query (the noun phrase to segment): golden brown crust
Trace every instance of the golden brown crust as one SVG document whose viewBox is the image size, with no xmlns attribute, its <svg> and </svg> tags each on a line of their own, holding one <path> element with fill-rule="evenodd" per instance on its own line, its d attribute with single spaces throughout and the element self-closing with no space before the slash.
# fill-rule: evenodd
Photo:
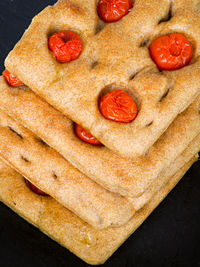
<svg viewBox="0 0 200 267">
<path fill-rule="evenodd" d="M 190 160 L 192 156 L 200 151 L 200 133 L 187 147 L 183 152 L 183 153 L 178 156 L 174 162 L 173 160 L 168 168 L 163 169 L 156 179 L 155 180 L 149 187 L 140 197 L 134 198 L 129 198 L 129 199 L 134 206 L 134 207 L 136 211 L 142 208 L 155 194 L 155 193 L 159 191 L 161 187 L 165 185 L 169 180 L 171 176 L 175 175 L 176 171 L 180 169 Z"/>
<path fill-rule="evenodd" d="M 96 212 L 99 211 L 99 206 L 103 206 L 103 211 L 100 216 L 96 228 L 104 227 L 111 225 L 115 225 L 112 221 L 114 219 L 110 213 L 112 208 L 118 211 L 120 208 L 120 215 L 118 220 L 122 224 L 128 220 L 133 213 L 133 209 L 131 209 L 125 199 L 118 197 L 117 199 L 115 194 L 110 194 L 114 201 L 119 199 L 119 203 L 109 202 L 108 199 L 109 193 L 105 194 L 106 190 L 98 191 L 98 186 L 90 181 L 80 182 L 80 172 L 72 173 L 68 170 L 70 165 L 64 160 L 60 161 L 66 165 L 60 166 L 58 159 L 63 159 L 58 154 L 47 146 L 45 151 L 42 147 L 45 143 L 42 144 L 40 140 L 29 131 L 22 127 L 19 123 L 15 122 L 2 112 L 0 111 L 2 123 L 3 126 L 0 130 L 0 137 L 2 141 L 0 144 L 0 156 L 12 166 L 35 184 L 38 184 L 38 177 L 40 177 L 39 187 L 42 186 L 43 191 L 49 190 L 51 196 L 53 196 L 65 206 L 76 212 L 82 219 L 83 213 L 87 214 L 86 221 L 90 220 L 93 215 L 95 216 L 92 222 L 97 220 Z M 163 169 L 161 172 L 141 196 L 134 198 L 127 198 L 132 203 L 135 210 L 138 210 L 144 206 L 160 188 L 168 182 L 169 177 L 173 176 L 177 170 L 182 168 L 186 162 L 190 160 L 194 153 L 198 153 L 200 149 L 200 134 L 192 140 L 182 154 L 178 155 L 176 160 L 171 162 L 170 170 Z M 56 167 L 62 174 L 62 169 L 65 168 L 65 172 L 72 178 L 69 179 L 75 183 L 75 188 L 73 185 L 66 181 L 65 176 L 58 177 L 55 170 L 55 163 L 56 157 L 57 155 Z M 71 194 L 65 194 L 63 197 L 63 188 L 65 188 L 67 187 Z M 12 133 L 12 136 L 7 133 L 8 129 L 4 130 L 5 125 L 9 125 L 9 129 Z M 39 108 L 35 108 L 32 100 L 30 103 L 39 116 Z M 22 91 L 28 93 L 31 97 L 31 91 L 24 87 Z M 17 91 L 22 90 L 18 88 L 11 88 L 15 96 Z M 74 178 L 71 176 L 79 174 L 76 184 Z M 54 179 L 54 182 L 57 186 L 51 187 L 52 182 L 51 175 Z M 16 136 L 24 141 L 22 142 L 16 142 Z M 105 201 L 107 205 L 114 205 L 106 209 L 105 203 L 102 202 Z M 41 186 L 41 178 L 45 179 Z M 43 158 L 47 159 L 41 165 Z M 45 124 L 51 124 L 52 120 L 49 121 Z M 81 211 L 79 210 L 86 207 L 85 211 Z M 74 194 L 76 198 L 75 205 L 74 204 Z M 56 124 L 59 130 L 59 125 L 56 120 Z M 122 204 L 126 205 L 121 210 Z M 106 216 L 110 216 L 110 222 L 108 219 Z M 52 171 L 52 166 L 54 166 L 54 171 Z M 93 192 L 90 196 L 88 192 Z M 25 102 L 21 103 L 24 107 Z M 100 196 L 103 191 L 104 195 Z M 19 100 L 18 96 L 15 100 Z M 126 211 L 127 215 L 123 215 Z M 124 216 L 122 220 L 120 216 Z M 28 118 L 31 122 L 31 117 Z M 38 146 L 38 141 L 41 144 Z M 13 140 L 13 133 L 15 137 Z M 28 150 L 28 157 L 26 156 Z M 116 213 L 114 213 L 115 217 L 116 219 Z M 59 182 L 55 180 L 59 179 Z M 81 199 L 79 196 L 81 193 Z"/>
<path fill-rule="evenodd" d="M 156 193 L 149 203 L 144 208 L 137 212 L 133 218 L 124 226 L 116 228 L 109 228 L 102 230 L 96 230 L 61 205 L 53 199 L 49 197 L 42 197 L 35 194 L 25 185 L 23 177 L 2 162 L 0 162 L 0 200 L 2 201 L 21 216 L 52 238 L 88 263 L 91 264 L 99 264 L 104 263 L 123 242 L 137 229 L 156 207 L 161 202 L 177 183 L 196 159 L 197 158 L 192 158 L 182 169 L 178 171 L 160 191 Z"/>
<path fill-rule="evenodd" d="M 21 88 L 13 88 L 8 86 L 2 77 L 0 79 L 0 106 L 12 117 L 19 121 L 61 154 L 77 168 L 98 183 L 109 190 L 119 193 L 123 195 L 128 195 L 134 197 L 140 196 L 158 176 L 160 172 L 179 156 L 186 148 L 191 141 L 195 138 L 200 131 L 200 118 L 199 114 L 200 102 L 200 96 L 195 101 L 187 110 L 177 117 L 160 139 L 156 142 L 147 155 L 133 159 L 121 158 L 105 147 L 95 147 L 87 144 L 79 140 L 75 135 L 73 129 L 73 123 L 59 112 L 25 87 Z"/>
<path fill-rule="evenodd" d="M 30 27 L 6 60 L 6 67 L 35 92 L 63 113 L 60 113 L 33 93 L 25 86 L 18 88 L 10 88 L 0 77 L 0 110 L 0 135 L 0 157 L 37 186 L 55 198 L 38 196 L 31 192 L 25 184 L 22 176 L 0 161 L 0 199 L 32 224 L 90 264 L 99 264 L 104 262 L 146 218 L 176 184 L 195 160 L 194 154 L 200 150 L 200 96 L 200 34 L 199 30 L 200 18 L 200 0 L 194 0 L 152 0 L 135 0 L 133 11 L 119 22 L 107 25 L 99 20 L 96 11 L 96 0 L 60 0 L 56 5 L 47 8 L 35 17 Z M 160 73 L 148 55 L 148 44 L 156 37 L 171 32 L 181 32 L 190 40 L 194 49 L 194 56 L 190 65 L 178 71 Z M 137 120 L 129 124 L 120 124 L 103 119 L 98 110 L 98 98 L 105 92 L 119 87 L 129 92 L 135 98 L 140 110 Z M 77 32 L 83 40 L 84 48 L 81 58 L 69 64 L 58 64 L 47 47 L 48 35 L 63 29 L 67 29 Z M 96 148 L 81 142 L 73 133 L 73 122 L 66 118 L 63 114 L 72 119 L 95 135 L 106 147 Z M 168 22 L 162 22 L 171 11 L 172 17 Z M 97 184 L 79 172 L 82 171 L 101 185 Z M 59 154 L 43 142 L 40 138 L 57 150 Z M 36 136 L 17 122 L 21 123 L 34 132 Z M 77 167 L 80 171 L 72 167 L 67 160 Z M 121 158 L 116 153 L 130 158 Z M 131 197 L 125 198 L 115 193 Z M 104 187 L 116 193 L 108 192 Z M 17 121 L 13 120 L 5 112 Z M 70 208 L 71 212 L 64 207 Z M 62 158 L 61 153 L 66 159 Z"/>
<path fill-rule="evenodd" d="M 84 207 L 82 202 L 88 197 L 88 203 L 92 202 L 94 196 L 99 203 L 93 201 L 95 206 L 101 206 L 100 203 L 106 199 L 105 195 L 101 198 L 96 195 L 98 186 L 93 191 L 90 182 L 85 182 L 86 187 L 84 187 L 84 182 L 75 188 L 68 182 L 66 181 L 65 176 L 61 177 L 62 182 L 60 181 L 58 186 L 60 190 L 67 187 L 71 191 L 77 196 L 83 190 L 84 199 L 77 198 L 75 207 L 70 194 L 63 196 L 62 191 L 54 192 L 58 189 L 49 185 L 52 183 L 51 177 L 53 173 L 52 168 L 47 167 L 50 160 L 52 166 L 56 158 L 61 159 L 61 157 L 47 146 L 45 150 L 42 144 L 37 145 L 40 140 L 29 131 L 28 131 L 15 122 L 9 119 L 3 112 L 1 118 L 8 119 L 7 123 L 13 130 L 16 129 L 15 138 L 17 133 L 23 137 L 23 142 L 16 142 L 12 135 L 7 134 L 8 129 L 0 130 L 1 137 L 3 141 L 0 146 L 0 155 L 36 185 L 38 182 L 38 177 L 45 177 L 44 183 L 42 183 L 42 189 L 46 191 L 50 189 L 49 193 L 58 199 L 63 204 L 73 210 L 83 218 L 83 210 L 80 214 L 80 209 Z M 58 148 L 63 147 L 66 152 L 71 145 L 74 151 L 76 150 L 80 141 L 68 143 L 73 140 L 72 123 L 62 115 L 47 104 L 38 97 L 26 87 L 21 87 L 17 88 L 6 86 L 8 85 L 1 79 L 0 94 L 1 109 L 4 104 L 4 109 L 12 115 L 15 119 L 19 120 L 35 130 L 35 133 L 40 135 L 42 130 L 46 137 L 60 142 Z M 163 185 L 167 183 L 170 175 L 171 177 L 179 169 L 196 153 L 200 150 L 200 135 L 197 136 L 187 147 L 183 153 L 178 155 L 175 161 L 171 158 L 172 163 L 170 166 L 170 171 L 165 169 L 156 177 L 155 181 L 151 183 L 147 190 L 141 196 L 134 198 L 128 198 L 133 205 L 135 210 L 142 208 Z M 118 208 L 124 203 L 129 206 L 123 206 L 124 210 L 120 210 L 122 217 L 124 211 L 128 214 L 122 219 L 127 220 L 131 215 L 131 211 L 130 206 L 120 198 L 120 202 Z M 97 227 L 105 227 L 107 222 L 108 218 L 104 219 L 106 210 L 105 211 L 105 202 L 102 206 L 105 213 L 101 213 L 101 225 Z M 191 126 L 190 122 L 192 114 L 189 113 L 191 117 L 184 115 L 184 122 L 179 126 L 175 126 L 174 131 L 180 128 L 185 122 Z M 89 208 L 89 220 L 93 215 L 94 209 L 86 204 L 85 214 L 87 214 Z M 62 158 L 62 168 L 68 169 L 70 165 Z M 166 150 L 170 148 L 168 141 L 165 141 L 167 145 L 163 151 L 166 155 Z M 63 142 L 61 136 L 68 137 L 68 142 Z M 175 140 L 174 132 L 171 131 L 170 139 Z M 192 119 L 195 123 L 195 128 L 197 129 L 196 119 L 193 115 Z M 95 194 L 89 196 L 85 191 L 87 190 Z M 19 155 L 23 155 L 23 157 L 26 161 L 19 160 Z M 80 180 L 80 173 L 76 171 L 76 175 Z M 188 138 L 184 131 L 183 139 Z M 82 150 L 80 146 L 80 156 L 83 155 Z M 44 157 L 46 160 L 42 164 L 37 162 L 42 162 Z M 84 154 L 89 152 L 83 148 Z M 96 162 L 100 156 L 97 153 Z M 29 157 L 25 157 L 29 150 Z M 193 132 L 194 126 L 189 132 Z M 57 168 L 60 166 L 57 160 Z M 154 155 L 158 154 L 155 149 Z M 70 177 L 74 176 L 72 171 Z M 106 203 L 110 206 L 110 201 Z M 71 128 L 66 129 L 67 125 Z M 97 218 L 95 215 L 93 221 Z M 6 124 L 4 121 L 4 128 Z M 79 139 L 73 138 L 77 141 Z M 44 171 L 43 166 L 47 172 Z M 112 222 L 112 215 L 110 225 Z M 122 220 L 121 223 L 126 222 Z M 174 147 L 173 143 L 170 144 Z M 129 207 L 128 212 L 127 207 Z"/>
<path fill-rule="evenodd" d="M 30 181 L 42 190 L 53 197 L 59 202 L 96 228 L 100 229 L 111 226 L 118 226 L 127 222 L 133 215 L 135 211 L 132 204 L 127 200 L 119 195 L 108 191 L 103 188 L 84 175 L 70 164 L 59 154 L 51 148 L 31 132 L 12 119 L 0 110 L 0 157 L 7 162 L 26 177 Z"/>
<path fill-rule="evenodd" d="M 95 29 L 99 24 L 96 9 L 96 1 L 64 0 L 46 9 L 37 16 L 21 40 L 15 47 L 6 60 L 6 67 L 15 75 L 38 94 L 44 98 L 64 114 L 88 130 L 109 148 L 124 156 L 135 156 L 144 153 L 154 143 L 180 112 L 184 110 L 195 98 L 200 91 L 200 34 L 199 27 L 200 21 L 199 0 L 138 0 L 134 2 L 134 7 L 130 13 L 117 23 L 105 24 L 103 29 L 96 34 Z M 172 32 L 179 32 L 184 33 L 194 47 L 194 54 L 192 64 L 180 70 L 169 72 L 159 72 L 150 58 L 147 46 L 157 36 Z M 136 99 L 140 108 L 139 116 L 130 124 L 117 123 L 104 119 L 98 111 L 98 97 L 106 86 L 113 88 L 123 88 L 131 93 Z M 83 39 L 84 45 L 83 53 L 79 59 L 68 64 L 59 64 L 48 49 L 47 42 L 50 33 L 62 29 L 71 29 L 79 33 Z M 168 21 L 162 22 L 171 11 L 173 17 Z M 162 97 L 170 87 L 169 93 L 163 100 Z M 92 66 L 97 60 L 98 64 L 93 69 Z M 134 79 L 129 80 L 136 74 Z"/>
<path fill-rule="evenodd" d="M 56 152 L 44 143 L 36 136 L 6 115 L 4 112 L 0 111 L 1 116 L 0 127 L 0 156 L 12 166 L 44 191 L 50 194 L 65 206 L 68 207 L 82 218 L 93 225 L 98 228 L 103 228 L 111 225 L 116 226 L 123 224 L 133 215 L 134 209 L 138 210 L 144 206 L 160 188 L 168 182 L 169 176 L 174 175 L 176 171 L 182 167 L 192 156 L 200 150 L 200 135 L 197 136 L 188 146 L 182 154 L 177 157 L 176 161 L 171 163 L 170 170 L 164 169 L 160 174 L 144 193 L 138 198 L 129 199 L 133 207 L 124 198 L 109 192 L 105 190 L 80 173 L 79 171 L 74 168 Z M 16 92 L 21 89 L 12 88 L 14 94 L 16 97 Z M 24 92 L 30 93 L 27 88 Z"/>
</svg>

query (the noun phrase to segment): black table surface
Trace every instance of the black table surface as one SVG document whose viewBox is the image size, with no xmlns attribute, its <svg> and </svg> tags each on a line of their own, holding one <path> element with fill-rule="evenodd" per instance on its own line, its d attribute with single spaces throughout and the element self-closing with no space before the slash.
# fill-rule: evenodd
<svg viewBox="0 0 200 267">
<path fill-rule="evenodd" d="M 107 267 L 111 266 L 120 267 L 165 266 L 200 266 L 200 178 L 200 165 L 198 160 L 175 188 L 143 224 L 114 254 L 104 265 Z M 3 204 L 0 204 L 0 266 L 5 267 L 18 267 L 25 266 L 30 267 L 35 266 L 39 267 L 50 266 L 48 267 L 63 266 L 73 267 L 78 266 L 89 266 L 65 249 L 40 232 L 39 230 L 27 223 Z M 55 2 L 52 0 L 0 0 L 0 71 L 4 71 L 4 60 L 8 53 L 20 38 L 30 22 L 32 17 L 40 11 L 46 6 Z"/>
</svg>

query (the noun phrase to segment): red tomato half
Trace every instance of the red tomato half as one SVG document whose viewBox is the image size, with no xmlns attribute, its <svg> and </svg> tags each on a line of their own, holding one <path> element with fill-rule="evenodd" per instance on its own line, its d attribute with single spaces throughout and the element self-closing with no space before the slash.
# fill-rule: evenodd
<svg viewBox="0 0 200 267">
<path fill-rule="evenodd" d="M 104 96 L 102 97 L 100 101 L 99 106 L 100 111 L 105 118 L 118 122 L 122 122 L 127 123 L 133 121 L 136 117 L 138 113 L 137 106 L 133 99 L 132 98 L 128 93 L 122 90 L 116 90 L 108 93 Z"/>
<path fill-rule="evenodd" d="M 24 84 L 16 77 L 7 70 L 5 70 L 2 74 L 4 78 L 10 86 L 19 86 Z"/>
<path fill-rule="evenodd" d="M 192 58 L 192 54 L 193 54 L 191 45 L 184 35 L 177 33 L 166 35 L 159 37 L 152 42 L 149 49 L 151 57 L 156 64 L 160 70 L 176 70 L 181 68 L 189 64 Z"/>
<path fill-rule="evenodd" d="M 82 51 L 82 42 L 80 38 L 76 33 L 69 31 L 61 31 L 59 32 L 54 34 L 50 37 L 48 42 L 49 48 L 54 54 L 58 62 L 63 63 L 69 62 L 74 60 L 78 58 L 80 55 Z"/>
<path fill-rule="evenodd" d="M 84 129 L 80 126 L 77 124 L 76 123 L 74 129 L 77 136 L 78 137 L 84 142 L 91 144 L 91 145 L 100 146 L 102 145 L 97 139 Z"/>
<path fill-rule="evenodd" d="M 37 194 L 40 195 L 44 196 L 48 196 L 48 194 L 47 194 L 38 188 L 26 179 L 25 180 L 25 181 L 27 185 L 31 190 L 32 191 Z"/>
<path fill-rule="evenodd" d="M 98 3 L 97 10 L 99 17 L 105 22 L 115 22 L 119 20 L 124 16 L 127 15 L 130 10 L 133 6 L 132 0 L 100 0 Z"/>
</svg>

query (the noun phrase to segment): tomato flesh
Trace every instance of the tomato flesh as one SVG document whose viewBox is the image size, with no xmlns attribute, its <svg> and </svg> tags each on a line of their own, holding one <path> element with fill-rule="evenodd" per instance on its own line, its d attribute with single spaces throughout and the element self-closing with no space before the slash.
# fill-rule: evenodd
<svg viewBox="0 0 200 267">
<path fill-rule="evenodd" d="M 172 34 L 161 36 L 154 40 L 151 44 L 149 48 L 150 53 L 151 57 L 156 64 L 160 70 L 176 70 L 181 68 L 189 64 L 192 58 L 193 50 L 192 52 L 192 47 L 190 43 L 184 35 L 177 33 L 173 33 L 175 34 Z"/>
<path fill-rule="evenodd" d="M 82 140 L 84 142 L 88 143 L 92 145 L 98 146 L 102 146 L 101 142 L 99 141 L 93 136 L 79 125 L 77 124 L 75 124 L 74 129 L 76 134 L 78 138 Z"/>
<path fill-rule="evenodd" d="M 133 121 L 136 117 L 138 113 L 137 105 L 136 104 L 130 95 L 126 92 L 122 90 L 115 90 L 110 92 L 105 95 L 100 99 L 99 108 L 101 113 L 105 118 L 116 122 L 120 122 L 127 123 Z"/>
<path fill-rule="evenodd" d="M 29 181 L 26 179 L 25 180 L 25 181 L 27 185 L 31 190 L 32 191 L 37 194 L 43 196 L 48 196 L 48 194 L 47 194 L 38 188 Z"/>
<path fill-rule="evenodd" d="M 82 42 L 80 38 L 76 33 L 69 31 L 61 31 L 54 34 L 50 37 L 48 42 L 49 48 L 54 54 L 58 62 L 63 63 L 69 62 L 79 58 L 80 55 L 82 51 Z"/>
<path fill-rule="evenodd" d="M 16 77 L 7 70 L 5 70 L 2 74 L 7 83 L 11 86 L 19 86 L 24 84 Z"/>
<path fill-rule="evenodd" d="M 133 6 L 132 0 L 100 0 L 98 3 L 97 10 L 99 17 L 105 22 L 115 22 L 119 20 L 124 16 L 127 15 L 130 10 Z"/>
</svg>

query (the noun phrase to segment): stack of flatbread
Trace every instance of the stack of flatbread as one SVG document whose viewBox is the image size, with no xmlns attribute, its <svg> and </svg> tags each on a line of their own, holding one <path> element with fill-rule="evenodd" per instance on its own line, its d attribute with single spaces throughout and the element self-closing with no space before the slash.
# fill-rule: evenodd
<svg viewBox="0 0 200 267">
<path fill-rule="evenodd" d="M 196 0 L 141 0 L 135 1 L 134 10 L 117 23 L 105 24 L 99 19 L 96 10 L 96 1 L 86 0 L 61 0 L 53 6 L 45 8 L 40 14 L 36 16 L 22 38 L 8 56 L 5 62 L 5 68 L 23 82 L 22 86 L 9 86 L 2 76 L 0 80 L 0 158 L 0 199 L 20 215 L 59 243 L 90 264 L 104 263 L 112 254 L 141 224 L 172 189 L 196 160 L 200 147 L 200 2 Z M 193 59 L 189 65 L 176 71 L 159 71 L 149 55 L 148 48 L 144 43 L 151 42 L 156 36 L 180 31 L 191 38 L 194 46 Z M 123 88 L 135 97 L 139 110 L 137 118 L 131 124 L 117 123 L 105 119 L 98 111 L 98 99 L 101 94 L 115 88 Z M 84 51 L 78 59 L 66 64 L 59 64 L 48 48 L 48 38 L 52 33 L 67 29 L 73 30 L 81 35 L 84 43 Z M 74 134 L 74 123 L 79 124 L 97 138 L 105 146 L 93 146 L 83 142 Z M 26 179 L 49 196 L 37 195 L 27 186 Z M 172 17 L 167 20 L 170 11 Z"/>
</svg>

